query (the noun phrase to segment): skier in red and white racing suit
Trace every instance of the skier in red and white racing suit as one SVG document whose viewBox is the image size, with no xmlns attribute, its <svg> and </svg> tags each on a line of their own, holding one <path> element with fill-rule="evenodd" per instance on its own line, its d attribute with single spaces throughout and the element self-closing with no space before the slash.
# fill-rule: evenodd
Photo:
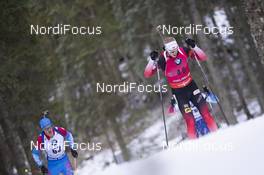
<svg viewBox="0 0 264 175">
<path fill-rule="evenodd" d="M 157 67 L 158 66 L 164 73 L 168 83 L 172 90 L 172 94 L 176 96 L 178 103 L 179 108 L 185 120 L 187 127 L 187 131 L 188 137 L 192 139 L 197 138 L 197 134 L 195 126 L 195 122 L 189 102 L 190 101 L 196 106 L 202 116 L 208 127 L 211 132 L 217 130 L 217 126 L 213 118 L 210 113 L 206 102 L 191 75 L 188 63 L 188 58 L 194 58 L 194 53 L 199 61 L 205 61 L 207 58 L 206 54 L 198 47 L 195 45 L 195 41 L 191 39 L 186 39 L 187 44 L 193 48 L 191 49 L 184 47 L 179 47 L 176 41 L 173 37 L 168 37 L 164 39 L 165 51 L 162 51 L 159 56 L 159 52 L 153 51 L 150 53 L 150 59 L 145 69 L 144 74 L 145 77 L 148 78 L 155 74 Z M 155 60 L 157 60 L 157 64 L 155 64 Z"/>
</svg>

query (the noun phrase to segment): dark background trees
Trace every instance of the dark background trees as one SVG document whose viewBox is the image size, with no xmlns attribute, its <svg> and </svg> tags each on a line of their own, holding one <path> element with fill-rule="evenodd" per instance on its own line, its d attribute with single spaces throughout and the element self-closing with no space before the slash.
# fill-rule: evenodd
<svg viewBox="0 0 264 175">
<path fill-rule="evenodd" d="M 209 60 L 203 64 L 221 102 L 231 124 L 236 124 L 238 120 L 237 115 L 244 112 L 247 118 L 257 117 L 264 110 L 263 53 L 263 2 L 258 0 L 240 1 L 211 1 L 207 0 L 199 1 L 190 0 L 186 1 L 150 0 L 143 1 L 113 0 L 109 1 L 103 0 L 55 1 L 41 1 L 22 0 L 16 1 L 0 1 L 0 94 L 0 160 L 5 165 L 0 167 L 0 174 L 28 174 L 25 169 L 36 174 L 37 170 L 32 160 L 30 149 L 30 141 L 35 140 L 39 131 L 38 122 L 41 111 L 50 109 L 53 122 L 71 130 L 78 141 L 103 141 L 103 149 L 121 150 L 124 160 L 133 159 L 133 155 L 130 151 L 128 144 L 141 132 L 151 124 L 149 112 L 159 107 L 158 95 L 154 93 L 139 93 L 135 91 L 128 93 L 96 93 L 96 83 L 115 84 L 120 84 L 124 82 L 134 82 L 142 84 L 155 83 L 157 79 L 144 80 L 143 71 L 149 51 L 153 49 L 160 49 L 160 38 L 155 32 L 155 26 L 162 24 L 176 26 L 186 26 L 190 24 L 218 25 L 217 14 L 221 13 L 233 28 L 234 34 L 226 37 L 215 35 L 205 35 L 201 33 L 188 37 L 193 37 L 209 56 Z M 70 35 L 58 36 L 53 35 L 43 36 L 30 35 L 30 24 L 49 25 L 64 24 L 92 26 L 102 26 L 103 34 L 96 36 L 74 36 Z M 192 73 L 200 86 L 204 84 L 199 69 L 195 63 L 191 63 Z M 188 35 L 174 35 L 180 45 L 184 45 L 184 39 Z M 219 110 L 215 106 L 217 120 L 221 126 L 224 122 Z"/>
</svg>

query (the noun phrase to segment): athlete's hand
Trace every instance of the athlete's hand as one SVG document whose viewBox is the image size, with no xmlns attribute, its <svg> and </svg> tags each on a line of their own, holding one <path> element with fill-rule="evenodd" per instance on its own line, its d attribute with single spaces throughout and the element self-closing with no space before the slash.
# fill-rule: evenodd
<svg viewBox="0 0 264 175">
<path fill-rule="evenodd" d="M 76 150 L 72 149 L 71 148 L 71 153 L 74 158 L 77 158 L 78 156 L 78 152 Z"/>
<path fill-rule="evenodd" d="M 150 58 L 155 61 L 158 57 L 159 55 L 157 51 L 152 51 L 150 54 Z"/>
<path fill-rule="evenodd" d="M 40 166 L 40 169 L 43 174 L 48 174 L 48 170 L 45 165 L 41 165 L 43 166 Z"/>
<path fill-rule="evenodd" d="M 210 93 L 209 88 L 208 90 L 207 86 L 204 85 L 203 87 L 203 91 L 208 94 Z"/>
<path fill-rule="evenodd" d="M 176 101 L 174 97 L 172 97 L 171 100 L 171 105 L 174 106 L 176 105 Z"/>
<path fill-rule="evenodd" d="M 186 38 L 185 42 L 187 42 L 185 43 L 193 48 L 195 47 L 195 41 L 194 40 L 190 38 Z"/>
</svg>

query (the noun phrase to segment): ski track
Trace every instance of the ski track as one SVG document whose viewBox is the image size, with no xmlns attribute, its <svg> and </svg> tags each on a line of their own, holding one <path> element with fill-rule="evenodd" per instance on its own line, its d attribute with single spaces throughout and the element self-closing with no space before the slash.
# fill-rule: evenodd
<svg viewBox="0 0 264 175">
<path fill-rule="evenodd" d="M 179 152 L 176 145 L 181 141 L 182 137 L 174 137 L 168 142 L 173 148 L 162 152 L 163 147 L 165 144 L 164 128 L 161 116 L 161 109 L 156 109 L 150 112 L 156 122 L 155 122 L 135 139 L 128 144 L 128 146 L 133 156 L 133 161 L 119 165 L 115 165 L 110 150 L 105 150 L 95 155 L 93 159 L 91 160 L 84 161 L 77 171 L 77 175 L 84 175 L 88 174 L 99 175 L 113 175 L 109 172 L 113 171 L 113 174 L 118 175 L 127 175 L 133 166 L 141 174 L 147 175 L 148 172 L 144 172 L 143 169 L 148 169 L 147 165 L 145 166 L 146 162 L 150 163 L 154 167 L 151 163 L 159 162 L 161 165 L 169 163 L 171 161 L 179 161 L 173 166 L 165 169 L 170 169 L 177 166 L 177 175 L 184 172 L 183 168 L 190 169 L 187 167 L 187 162 L 196 162 L 193 164 L 188 163 L 190 167 L 199 169 L 198 165 L 202 166 L 200 161 L 205 161 L 210 159 L 214 159 L 214 156 L 219 156 L 225 164 L 225 161 L 231 159 L 231 155 L 235 155 L 236 159 L 236 162 L 240 162 L 238 153 L 248 155 L 252 148 L 249 146 L 248 150 L 243 147 L 241 150 L 237 149 L 231 144 L 233 136 L 237 133 L 239 143 L 235 142 L 237 146 L 245 144 L 247 140 L 245 136 L 251 140 L 250 135 L 256 135 L 263 132 L 264 129 L 257 128 L 247 123 L 257 123 L 257 121 L 262 121 L 262 128 L 264 128 L 264 119 L 261 118 L 246 122 L 246 115 L 241 111 L 235 112 L 236 115 L 240 124 L 232 127 L 222 129 L 217 132 L 204 137 L 196 141 L 185 141 L 180 144 L 180 148 L 185 147 L 182 145 L 187 145 L 188 148 L 193 143 L 200 143 L 204 146 L 209 143 L 215 143 L 220 144 L 220 142 L 225 143 L 221 146 L 232 147 L 234 150 L 230 152 L 217 152 L 212 154 L 200 152 L 205 148 L 200 146 L 198 150 L 193 151 L 192 155 L 190 152 Z M 175 126 L 181 117 L 178 112 L 172 116 L 166 116 L 168 131 L 174 131 Z M 250 112 L 254 114 L 260 113 L 260 108 L 256 100 L 254 100 L 249 103 Z M 241 129 L 246 127 L 250 128 L 251 127 L 255 129 L 252 132 L 246 133 L 246 129 Z M 251 146 L 256 147 L 258 142 L 253 141 Z M 245 156 L 241 156 L 242 161 L 247 158 Z M 159 171 L 156 171 L 151 174 L 156 175 Z M 182 162 L 175 157 L 180 157 L 183 162 Z M 149 158 L 146 158 L 153 154 L 157 154 Z M 251 156 L 252 160 L 248 163 L 255 159 L 255 157 Z M 218 167 L 222 164 L 219 160 Z M 218 164 L 212 166 L 210 162 L 210 167 L 214 167 Z M 169 136 L 174 134 L 168 132 Z M 189 158 L 194 160 L 184 160 Z M 242 132 L 235 131 L 235 127 L 236 129 Z M 227 165 L 231 170 L 234 169 Z M 141 169 L 138 167 L 146 167 Z M 262 145 L 261 149 L 263 149 L 263 142 Z M 116 156 L 119 151 L 116 151 Z M 233 162 L 227 161 L 231 164 Z M 227 142 L 229 137 L 229 142 Z M 243 126 L 239 125 L 243 124 Z M 235 167 L 240 165 L 236 165 Z"/>
<path fill-rule="evenodd" d="M 169 149 L 158 152 L 147 158 L 118 165 L 113 164 L 109 167 L 102 171 L 88 172 L 86 168 L 90 165 L 86 163 L 86 166 L 78 171 L 78 175 L 83 175 L 87 174 L 92 175 L 133 175 L 137 174 L 150 175 L 195 175 L 193 174 L 210 175 L 212 174 L 217 175 L 235 175 L 247 175 L 251 174 L 258 175 L 262 175 L 264 171 L 263 161 L 261 155 L 264 155 L 264 140 L 258 137 L 259 134 L 264 133 L 264 114 L 261 117 L 233 126 L 218 131 L 196 140 L 185 141 L 177 145 L 174 145 L 175 142 L 171 140 Z M 102 158 L 102 155 L 97 156 Z"/>
</svg>

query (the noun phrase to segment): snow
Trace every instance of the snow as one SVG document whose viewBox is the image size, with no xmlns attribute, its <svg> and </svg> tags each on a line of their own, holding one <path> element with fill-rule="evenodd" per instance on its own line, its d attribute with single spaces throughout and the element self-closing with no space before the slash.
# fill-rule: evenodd
<svg viewBox="0 0 264 175">
<path fill-rule="evenodd" d="M 248 103 L 248 108 L 251 114 L 255 116 L 256 116 L 261 113 L 261 108 L 257 100 L 258 99 L 254 99 L 249 102 Z M 237 117 L 237 121 L 240 123 L 246 121 L 247 121 L 247 116 L 244 112 L 242 108 L 240 111 L 234 111 L 234 113 Z"/>
<path fill-rule="evenodd" d="M 141 158 L 146 157 L 153 153 L 154 152 L 161 151 L 165 144 L 166 144 L 165 140 L 164 125 L 162 121 L 161 114 L 160 115 L 158 119 L 152 126 L 148 128 L 135 139 L 131 142 L 128 146 L 132 152 L 132 154 L 136 157 Z M 179 119 L 179 113 L 178 113 L 173 116 L 168 117 L 166 118 L 166 122 L 167 130 L 169 131 L 175 128 L 177 120 Z M 168 133 L 169 138 L 170 136 L 174 135 L 173 133 L 169 132 Z M 177 141 L 181 140 L 181 138 L 176 138 Z"/>
<path fill-rule="evenodd" d="M 207 175 L 235 175 L 233 174 L 244 175 L 252 174 L 257 175 L 263 174 L 264 170 L 262 154 L 264 156 L 264 140 L 259 137 L 260 133 L 264 133 L 264 115 L 261 117 L 229 127 L 208 135 L 199 139 L 185 141 L 177 144 L 173 141 L 170 142 L 170 146 L 168 149 L 158 152 L 147 158 L 118 165 L 110 164 L 112 165 L 102 171 L 86 171 L 89 165 L 87 163 L 81 170 L 80 168 L 77 174 L 82 175 L 90 174 L 91 175 L 133 175 L 137 174 L 150 175 L 200 175 L 198 174 Z M 102 154 L 98 157 L 102 158 Z"/>
<path fill-rule="evenodd" d="M 227 28 L 231 27 L 228 20 L 227 16 L 224 10 L 225 9 L 215 9 L 214 14 L 213 16 L 217 26 L 219 28 L 220 34 L 225 43 L 228 43 L 233 44 L 234 42 L 234 40 L 230 38 L 231 33 L 230 35 L 226 30 Z"/>
<path fill-rule="evenodd" d="M 128 144 L 128 147 L 133 156 L 132 159 L 135 160 L 142 158 L 146 158 L 156 152 L 162 151 L 163 148 L 166 144 L 165 140 L 164 127 L 162 119 L 162 113 L 161 108 L 155 108 L 147 113 L 148 117 L 147 117 L 150 127 L 147 128 L 140 134 Z M 83 162 L 77 171 L 77 174 L 83 175 L 88 174 L 96 174 L 106 168 L 106 165 L 110 163 L 111 166 L 114 163 L 112 154 L 109 150 L 105 150 L 96 154 L 92 160 L 88 160 Z M 174 139 L 173 142 L 178 142 L 182 140 L 178 133 L 175 127 L 181 118 L 180 112 L 177 112 L 173 114 L 166 114 L 166 124 L 168 132 L 168 137 Z M 121 157 L 120 150 L 116 148 L 115 155 L 118 157 Z M 165 109 L 167 109 L 170 104 L 165 104 Z M 86 157 L 90 157 L 89 153 Z"/>
<path fill-rule="evenodd" d="M 224 42 L 224 44 L 234 44 L 234 40 L 231 38 L 232 34 L 227 30 L 232 29 L 233 26 L 230 26 L 230 24 L 228 20 L 227 16 L 224 10 L 224 9 L 215 8 L 214 11 L 213 15 L 213 19 L 208 15 L 205 16 L 204 19 L 206 26 L 210 28 L 210 31 L 214 31 L 214 28 L 217 27 L 219 31 L 219 33 L 222 38 Z M 216 35 L 215 35 L 216 37 L 218 36 Z M 215 20 L 215 25 L 214 23 Z M 213 20 L 214 18 L 214 22 Z"/>
<path fill-rule="evenodd" d="M 79 168 L 76 172 L 76 174 L 81 175 L 93 175 L 93 173 L 102 171 L 103 167 L 104 168 L 108 166 L 106 165 L 112 161 L 112 155 L 110 151 L 111 150 L 105 150 L 103 151 L 102 151 L 95 156 L 89 160 L 85 161 L 85 162 L 84 166 L 79 167 Z"/>
</svg>

